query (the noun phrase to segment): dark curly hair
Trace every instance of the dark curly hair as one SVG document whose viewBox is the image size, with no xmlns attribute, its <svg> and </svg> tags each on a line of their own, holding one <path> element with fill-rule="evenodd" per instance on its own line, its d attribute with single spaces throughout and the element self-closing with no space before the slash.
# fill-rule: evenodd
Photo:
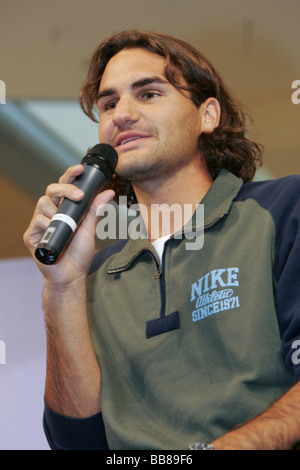
<svg viewBox="0 0 300 470">
<path fill-rule="evenodd" d="M 87 77 L 80 90 L 79 102 L 83 110 L 93 121 L 98 122 L 96 105 L 99 87 L 106 65 L 112 57 L 123 49 L 136 48 L 142 48 L 166 58 L 165 74 L 166 78 L 173 86 L 189 91 L 193 102 L 197 108 L 209 97 L 213 97 L 217 99 L 220 105 L 221 113 L 219 126 L 209 133 L 201 133 L 198 142 L 199 149 L 214 180 L 222 168 L 226 169 L 247 182 L 251 181 L 255 174 L 257 166 L 262 164 L 262 146 L 246 137 L 246 127 L 248 115 L 244 104 L 228 90 L 222 79 L 209 61 L 196 49 L 184 41 L 162 33 L 132 30 L 134 31 L 125 31 L 108 38 L 97 47 L 93 55 Z M 115 199 L 117 203 L 120 195 L 126 195 L 129 206 L 137 201 L 130 182 L 116 174 L 107 186 L 116 192 Z M 179 85 L 177 81 L 178 70 L 185 80 L 186 86 Z"/>
</svg>

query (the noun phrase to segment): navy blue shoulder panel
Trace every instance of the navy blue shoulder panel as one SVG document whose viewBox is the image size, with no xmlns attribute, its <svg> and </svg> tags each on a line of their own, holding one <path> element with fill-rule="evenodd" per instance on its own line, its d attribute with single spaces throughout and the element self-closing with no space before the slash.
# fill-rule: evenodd
<svg viewBox="0 0 300 470">
<path fill-rule="evenodd" d="M 251 198 L 257 201 L 258 205 L 270 212 L 275 225 L 274 280 L 274 287 L 275 303 L 283 350 L 285 354 L 287 367 L 294 373 L 296 379 L 300 380 L 300 362 L 296 348 L 300 342 L 300 174 L 268 181 L 248 183 L 243 185 L 235 200 L 242 201 Z"/>
<path fill-rule="evenodd" d="M 94 273 L 107 259 L 115 253 L 121 251 L 128 241 L 128 239 L 123 239 L 113 244 L 101 249 L 95 253 L 93 260 L 90 267 L 88 275 L 90 275 Z"/>
<path fill-rule="evenodd" d="M 282 265 L 278 257 L 279 251 L 283 241 L 286 246 L 294 243 L 297 230 L 299 231 L 300 217 L 300 175 L 294 175 L 272 180 L 247 183 L 243 185 L 234 201 L 243 201 L 249 199 L 254 199 L 259 205 L 270 213 L 274 221 L 276 229 L 275 251 L 276 263 L 275 277 L 277 278 L 282 269 Z"/>
<path fill-rule="evenodd" d="M 285 177 L 276 179 L 246 183 L 242 186 L 235 200 L 240 201 L 250 198 L 255 199 L 258 203 L 260 205 L 271 212 L 275 222 L 278 220 L 277 214 L 281 216 L 287 207 L 293 208 L 300 199 L 300 175 L 292 175 Z"/>
</svg>

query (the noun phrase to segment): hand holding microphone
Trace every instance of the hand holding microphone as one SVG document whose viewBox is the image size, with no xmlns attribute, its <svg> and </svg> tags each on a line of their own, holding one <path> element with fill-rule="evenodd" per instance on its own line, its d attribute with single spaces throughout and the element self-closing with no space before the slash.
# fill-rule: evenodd
<svg viewBox="0 0 300 470">
<path fill-rule="evenodd" d="M 54 264 L 62 253 L 74 234 L 78 226 L 87 212 L 93 200 L 113 174 L 118 160 L 118 155 L 115 149 L 111 146 L 107 144 L 98 144 L 92 148 L 82 160 L 84 167 L 84 172 L 74 180 L 73 184 L 79 188 L 84 192 L 84 197 L 79 201 L 75 201 L 65 198 L 60 205 L 56 213 L 52 218 L 50 223 L 35 251 L 35 257 L 42 263 L 48 265 Z"/>
</svg>

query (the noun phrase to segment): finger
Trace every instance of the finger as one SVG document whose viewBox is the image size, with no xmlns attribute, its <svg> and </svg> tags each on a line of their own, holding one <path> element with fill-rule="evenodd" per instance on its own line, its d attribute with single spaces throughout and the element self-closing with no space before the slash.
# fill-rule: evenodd
<svg viewBox="0 0 300 470">
<path fill-rule="evenodd" d="M 86 224 L 91 225 L 89 226 L 94 228 L 95 224 L 96 226 L 97 217 L 101 215 L 101 214 L 104 210 L 105 206 L 112 200 L 115 195 L 114 191 L 112 190 L 105 190 L 97 195 L 94 200 L 86 216 L 85 220 Z"/>
<path fill-rule="evenodd" d="M 35 218 L 33 218 L 28 228 L 25 232 L 23 236 L 24 243 L 30 252 L 33 252 L 40 241 L 43 235 L 47 229 L 51 220 L 50 218 L 42 214 L 38 214 Z"/>
<path fill-rule="evenodd" d="M 60 177 L 58 183 L 72 183 L 76 177 L 80 175 L 84 170 L 84 166 L 81 164 L 77 165 L 75 165 L 68 168 L 64 174 Z"/>
<path fill-rule="evenodd" d="M 79 176 L 84 170 L 84 166 L 81 164 L 69 167 L 63 175 L 59 178 L 58 183 L 54 183 L 49 185 L 46 190 L 46 195 L 51 198 L 55 205 L 58 206 L 61 201 L 62 197 L 67 197 L 72 200 L 80 200 L 85 194 L 75 186 L 71 187 L 65 186 L 71 184 L 77 176 Z"/>
<path fill-rule="evenodd" d="M 102 192 L 98 194 L 94 200 L 92 205 L 93 207 L 96 211 L 96 215 L 99 216 L 103 211 L 106 205 L 107 204 L 113 199 L 115 195 L 114 191 L 109 189 Z"/>
<path fill-rule="evenodd" d="M 57 211 L 57 207 L 52 200 L 47 196 L 45 195 L 40 198 L 39 199 L 36 205 L 36 207 L 33 215 L 33 219 L 40 214 L 42 214 L 50 218 L 51 219 L 56 212 Z"/>
<path fill-rule="evenodd" d="M 58 206 L 62 198 L 66 197 L 71 200 L 78 201 L 82 199 L 84 195 L 83 191 L 74 185 L 70 184 L 58 183 L 52 183 L 47 187 L 46 192 L 46 196 L 51 199 L 56 206 Z"/>
</svg>

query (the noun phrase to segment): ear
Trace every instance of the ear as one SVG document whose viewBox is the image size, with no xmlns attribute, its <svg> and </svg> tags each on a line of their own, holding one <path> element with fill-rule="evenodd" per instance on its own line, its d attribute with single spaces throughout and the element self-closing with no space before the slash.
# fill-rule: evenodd
<svg viewBox="0 0 300 470">
<path fill-rule="evenodd" d="M 202 127 L 202 132 L 210 133 L 219 125 L 221 113 L 220 104 L 216 98 L 210 97 L 205 102 L 201 104 L 199 110 L 201 115 Z"/>
</svg>

